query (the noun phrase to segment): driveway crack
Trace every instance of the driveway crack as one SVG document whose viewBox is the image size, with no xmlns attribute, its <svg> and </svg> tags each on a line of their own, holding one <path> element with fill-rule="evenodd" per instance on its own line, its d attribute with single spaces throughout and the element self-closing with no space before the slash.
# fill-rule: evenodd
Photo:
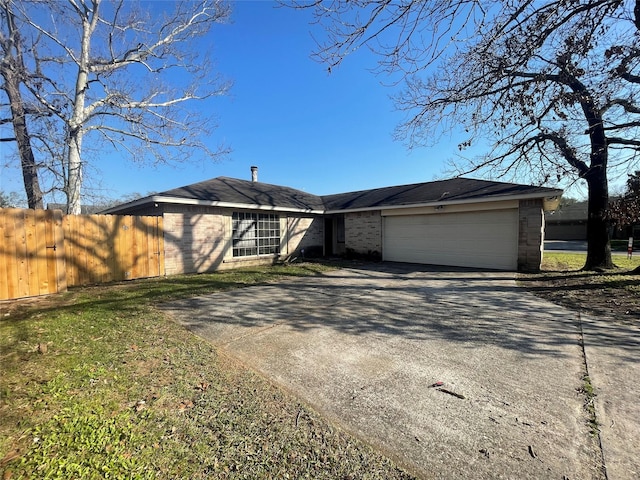
<svg viewBox="0 0 640 480">
<path fill-rule="evenodd" d="M 600 454 L 600 459 L 602 470 L 605 480 L 609 480 L 606 465 L 605 456 L 600 429 L 595 406 L 595 397 L 594 388 L 590 378 L 588 361 L 585 348 L 583 324 L 580 312 L 577 312 L 578 325 L 579 331 L 579 343 L 582 355 L 584 369 L 583 384 L 579 390 L 585 396 L 584 407 L 589 417 L 589 423 L 591 427 L 591 432 L 597 437 L 597 441 Z"/>
<path fill-rule="evenodd" d="M 220 346 L 225 347 L 239 340 L 249 337 L 259 335 L 265 332 L 282 325 L 281 323 L 274 323 L 274 324 L 261 328 L 257 330 L 253 330 L 242 335 L 232 338 L 225 342 L 219 344 Z"/>
</svg>

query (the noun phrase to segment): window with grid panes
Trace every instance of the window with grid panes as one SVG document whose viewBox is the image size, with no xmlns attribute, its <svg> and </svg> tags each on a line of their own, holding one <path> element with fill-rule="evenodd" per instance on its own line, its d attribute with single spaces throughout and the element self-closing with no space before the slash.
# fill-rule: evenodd
<svg viewBox="0 0 640 480">
<path fill-rule="evenodd" d="M 247 212 L 234 212 L 232 216 L 232 240 L 233 256 L 236 257 L 262 255 L 273 255 L 279 253 L 280 239 L 280 221 L 278 215 L 270 214 L 262 214 Z"/>
</svg>

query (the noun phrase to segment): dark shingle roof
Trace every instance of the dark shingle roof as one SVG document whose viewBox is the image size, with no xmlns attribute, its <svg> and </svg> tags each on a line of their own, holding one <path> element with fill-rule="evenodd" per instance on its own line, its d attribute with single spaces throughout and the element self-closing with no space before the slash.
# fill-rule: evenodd
<svg viewBox="0 0 640 480">
<path fill-rule="evenodd" d="M 171 204 L 173 199 L 183 199 L 194 202 L 219 203 L 250 207 L 271 207 L 277 210 L 311 211 L 318 212 L 329 211 L 374 209 L 387 207 L 391 208 L 440 202 L 466 202 L 527 196 L 536 198 L 561 195 L 561 190 L 541 187 L 463 178 L 380 188 L 332 195 L 319 196 L 288 187 L 224 177 L 218 177 L 212 179 L 166 191 L 106 210 L 110 213 L 129 211 L 133 208 L 148 203 L 163 201 Z"/>
<path fill-rule="evenodd" d="M 307 210 L 324 210 L 324 206 L 320 197 L 296 189 L 259 182 L 254 182 L 225 177 L 218 177 L 209 180 L 181 187 L 160 193 L 158 196 L 169 197 L 177 197 L 198 200 L 228 203 L 266 206 Z"/>
<path fill-rule="evenodd" d="M 369 190 L 322 196 L 327 211 L 368 208 L 402 206 L 438 202 L 485 200 L 493 198 L 508 196 L 530 195 L 549 196 L 559 195 L 560 191 L 556 189 L 490 181 L 462 178 L 456 178 L 447 180 L 380 188 Z"/>
</svg>

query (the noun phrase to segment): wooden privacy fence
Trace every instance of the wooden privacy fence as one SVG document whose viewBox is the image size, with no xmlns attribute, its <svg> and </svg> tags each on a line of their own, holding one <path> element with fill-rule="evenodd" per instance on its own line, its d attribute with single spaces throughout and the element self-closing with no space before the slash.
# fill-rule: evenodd
<svg viewBox="0 0 640 480">
<path fill-rule="evenodd" d="M 164 275 L 164 250 L 162 217 L 150 216 L 84 215 L 64 215 L 58 210 L 0 209 L 0 300 L 10 299 L 63 292 L 67 287 Z"/>
<path fill-rule="evenodd" d="M 58 247 L 63 246 L 62 211 L 7 209 L 0 209 L 0 300 L 40 295 L 66 290 L 64 260 L 63 250 Z"/>
</svg>

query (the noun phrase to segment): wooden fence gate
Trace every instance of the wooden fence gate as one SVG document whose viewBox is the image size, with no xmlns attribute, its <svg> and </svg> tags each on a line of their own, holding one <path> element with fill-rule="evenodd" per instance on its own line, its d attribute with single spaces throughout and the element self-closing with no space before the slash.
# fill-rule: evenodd
<svg viewBox="0 0 640 480">
<path fill-rule="evenodd" d="M 0 300 L 10 299 L 63 292 L 67 287 L 164 275 L 164 250 L 162 217 L 150 216 L 142 217 L 110 215 L 64 215 L 58 210 L 0 209 Z"/>
</svg>

